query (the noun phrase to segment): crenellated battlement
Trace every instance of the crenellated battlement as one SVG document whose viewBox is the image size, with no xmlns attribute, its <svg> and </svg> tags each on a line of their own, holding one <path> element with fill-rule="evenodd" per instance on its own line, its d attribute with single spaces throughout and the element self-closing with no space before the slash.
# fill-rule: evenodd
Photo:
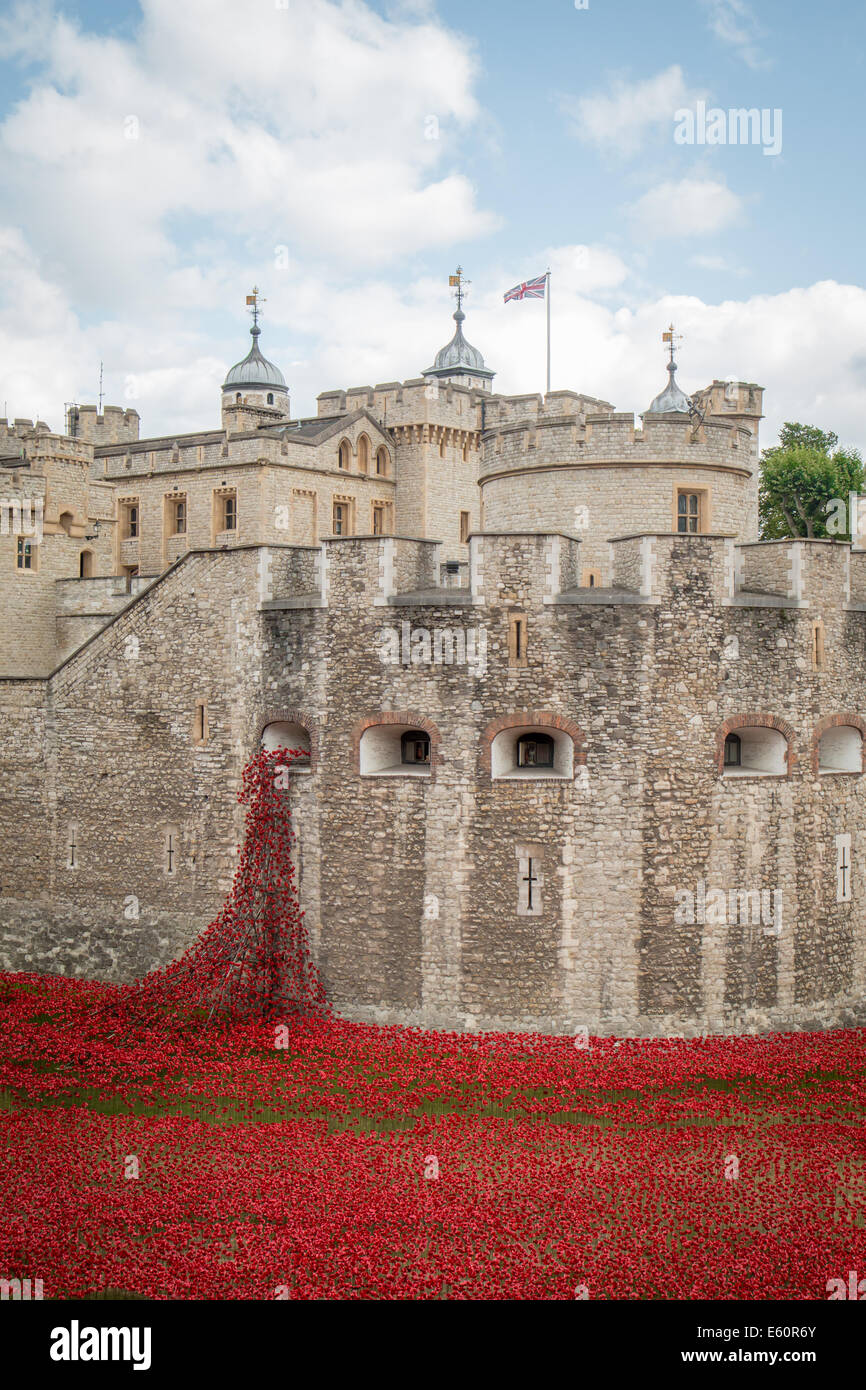
<svg viewBox="0 0 866 1390">
<path fill-rule="evenodd" d="M 392 382 L 325 392 L 317 396 L 318 416 L 328 418 L 350 414 L 361 409 L 366 409 L 380 418 L 385 428 L 428 423 L 447 424 L 469 430 L 481 430 L 492 400 L 488 393 L 456 383 L 417 378 L 402 382 Z"/>
<path fill-rule="evenodd" d="M 138 412 L 133 408 L 106 405 L 101 413 L 94 404 L 75 405 L 68 406 L 66 424 L 70 436 L 95 445 L 106 445 L 139 440 L 140 419 Z"/>
<path fill-rule="evenodd" d="M 848 542 L 812 541 L 737 543 L 732 535 L 723 533 L 684 535 L 673 532 L 641 532 L 609 540 L 609 585 L 591 588 L 582 582 L 583 544 L 578 537 L 559 532 L 486 531 L 473 534 L 469 541 L 468 583 L 460 588 L 441 582 L 440 542 L 401 536 L 329 538 L 316 547 L 268 547 L 264 564 L 266 608 L 341 606 L 359 610 L 409 602 L 435 606 L 469 605 L 476 607 L 588 603 L 613 607 L 640 602 L 656 605 L 676 595 L 687 607 L 692 593 L 696 615 L 710 602 L 718 608 L 813 608 L 819 613 L 866 612 L 866 551 L 853 549 Z"/>
<path fill-rule="evenodd" d="M 34 423 L 32 419 L 18 417 L 11 421 L 4 417 L 0 419 L 0 455 L 9 454 L 23 455 L 23 444 L 25 440 L 37 432 L 42 433 L 50 432 L 50 427 L 43 421 L 38 420 Z"/>
<path fill-rule="evenodd" d="M 484 481 L 485 475 L 509 468 L 519 469 L 553 464 L 590 465 L 602 463 L 639 467 L 652 463 L 696 465 L 738 469 L 751 473 L 756 465 L 755 438 L 746 426 L 707 420 L 702 424 L 669 416 L 644 416 L 641 429 L 632 413 L 552 413 L 549 403 L 547 412 L 511 419 L 487 430 L 483 436 L 480 481 Z"/>
</svg>

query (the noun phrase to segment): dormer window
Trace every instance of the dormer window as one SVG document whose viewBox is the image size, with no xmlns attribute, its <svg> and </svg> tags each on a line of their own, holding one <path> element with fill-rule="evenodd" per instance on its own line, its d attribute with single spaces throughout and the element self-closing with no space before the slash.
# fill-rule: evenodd
<svg viewBox="0 0 866 1390">
<path fill-rule="evenodd" d="M 724 755 L 724 765 L 726 768 L 731 767 L 740 767 L 742 764 L 741 738 L 736 734 L 732 733 L 727 735 L 725 742 Z"/>
<path fill-rule="evenodd" d="M 430 740 L 426 731 L 412 730 L 403 734 L 401 740 L 401 760 L 403 764 L 422 765 L 429 765 L 430 759 Z"/>
<path fill-rule="evenodd" d="M 520 735 L 517 741 L 517 767 L 554 767 L 554 741 L 549 735 L 538 733 Z"/>
</svg>

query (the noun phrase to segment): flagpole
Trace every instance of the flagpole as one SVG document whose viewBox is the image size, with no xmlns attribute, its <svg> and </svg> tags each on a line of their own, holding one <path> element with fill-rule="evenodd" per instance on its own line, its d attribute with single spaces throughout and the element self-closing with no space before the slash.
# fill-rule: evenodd
<svg viewBox="0 0 866 1390">
<path fill-rule="evenodd" d="M 551 351 L 550 344 L 550 288 L 551 276 L 549 268 L 546 272 L 547 288 L 546 298 L 547 304 L 547 393 L 550 393 L 551 387 L 550 356 Z"/>
</svg>

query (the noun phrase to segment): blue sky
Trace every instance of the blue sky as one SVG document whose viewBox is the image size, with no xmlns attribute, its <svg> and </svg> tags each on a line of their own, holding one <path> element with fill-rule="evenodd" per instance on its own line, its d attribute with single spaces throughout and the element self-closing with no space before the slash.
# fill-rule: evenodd
<svg viewBox="0 0 866 1390">
<path fill-rule="evenodd" d="M 105 360 L 106 398 L 139 409 L 144 434 L 208 427 L 217 419 L 219 381 L 248 342 L 243 296 L 255 281 L 267 297 L 262 344 L 290 381 L 295 412 L 313 414 L 318 390 L 417 376 L 452 331 L 446 276 L 460 260 L 471 280 L 466 333 L 497 371 L 496 390 L 540 390 L 544 381 L 544 309 L 537 303 L 502 305 L 503 290 L 552 266 L 553 384 L 605 397 L 622 410 L 641 410 L 663 383 L 660 333 L 672 317 L 684 335 L 679 355 L 681 384 L 692 391 L 715 377 L 737 376 L 766 386 L 764 443 L 785 419 L 808 420 L 866 447 L 866 303 L 862 267 L 862 87 L 866 73 L 866 7 L 844 0 L 822 5 L 747 0 L 592 0 L 581 10 L 570 0 L 369 4 L 308 0 L 156 0 L 53 4 L 30 0 L 0 17 L 0 168 L 5 194 L 0 220 L 0 410 L 60 425 L 65 400 L 94 400 L 100 359 Z M 709 108 L 781 111 L 781 151 L 770 156 L 754 144 L 682 145 L 673 140 L 677 111 L 695 111 L 700 100 Z"/>
</svg>

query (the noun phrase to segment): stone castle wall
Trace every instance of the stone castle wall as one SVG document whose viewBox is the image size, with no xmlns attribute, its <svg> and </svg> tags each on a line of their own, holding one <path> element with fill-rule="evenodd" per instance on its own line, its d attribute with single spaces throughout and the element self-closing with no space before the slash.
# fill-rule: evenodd
<svg viewBox="0 0 866 1390">
<path fill-rule="evenodd" d="M 0 682 L 0 698 L 23 742 L 38 740 L 29 764 L 7 740 L 7 843 L 38 801 L 44 816 L 32 844 L 17 838 L 0 897 L 6 968 L 52 969 L 126 979 L 177 954 L 214 915 L 230 882 L 240 824 L 235 798 L 242 766 L 268 722 L 283 719 L 310 728 L 312 767 L 293 781 L 302 897 L 320 966 L 335 1006 L 351 1016 L 443 1026 L 518 1026 L 634 1033 L 812 1026 L 862 1019 L 866 978 L 866 812 L 862 774 L 815 772 L 815 733 L 828 722 L 860 720 L 866 617 L 848 598 L 866 557 L 841 544 L 797 542 L 798 598 L 750 593 L 737 584 L 739 549 L 723 536 L 642 535 L 613 543 L 613 567 L 626 594 L 617 601 L 583 600 L 570 581 L 582 565 L 578 541 L 558 534 L 480 535 L 471 544 L 471 589 L 403 602 L 400 597 L 429 590 L 439 568 L 437 547 L 400 538 L 329 540 L 319 549 L 272 546 L 187 555 L 46 682 Z M 492 741 L 519 726 L 553 730 L 575 753 L 569 776 L 493 777 Z M 678 921 L 677 894 L 699 891 L 781 892 L 782 930 L 768 933 L 762 923 Z M 430 775 L 360 775 L 364 731 L 375 726 L 424 728 L 432 738 Z M 791 749 L 784 775 L 724 775 L 718 767 L 724 732 L 746 721 L 780 730 Z M 475 662 L 383 662 L 383 628 L 401 634 L 416 631 L 474 634 Z M 835 836 L 851 834 L 853 900 L 837 903 Z M 522 911 L 520 881 L 530 859 L 538 877 L 541 912 Z M 177 876 L 164 873 L 164 836 L 172 826 L 182 850 Z M 208 741 L 194 739 L 195 700 L 207 700 Z M 824 626 L 825 662 L 814 667 L 813 624 Z M 525 622 L 525 653 L 514 659 L 514 616 Z M 81 861 L 65 866 L 73 831 Z"/>
</svg>

